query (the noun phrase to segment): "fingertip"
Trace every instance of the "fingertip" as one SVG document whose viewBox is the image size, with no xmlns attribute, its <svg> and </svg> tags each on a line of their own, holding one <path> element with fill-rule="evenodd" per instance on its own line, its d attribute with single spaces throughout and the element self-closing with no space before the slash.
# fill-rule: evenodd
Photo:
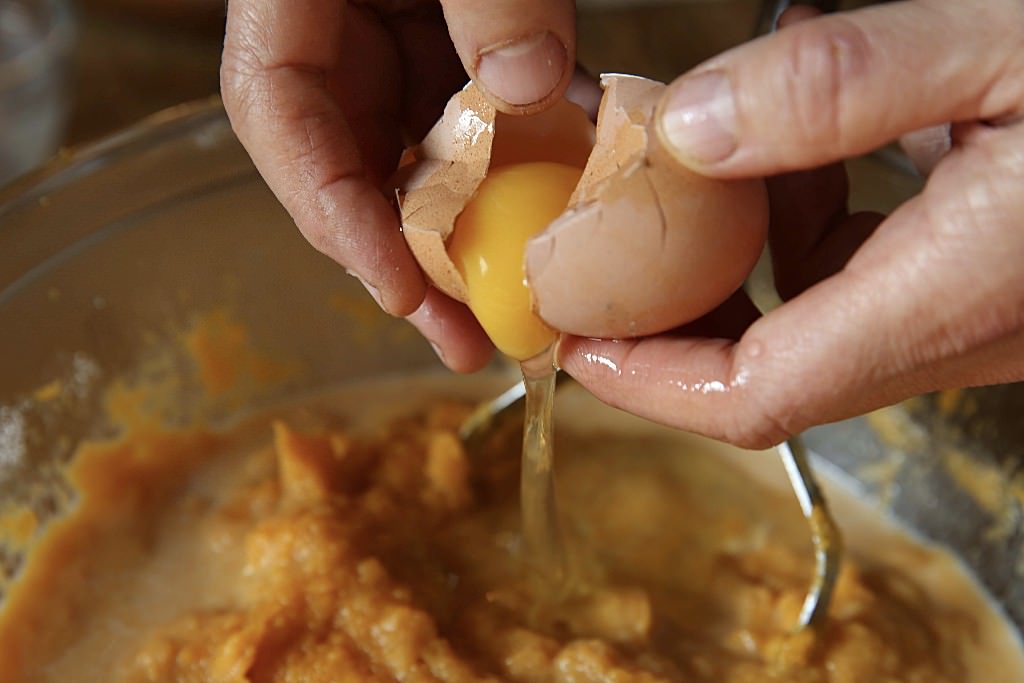
<svg viewBox="0 0 1024 683">
<path fill-rule="evenodd" d="M 382 311 L 390 316 L 404 318 L 415 312 L 421 305 L 424 297 L 425 285 L 416 286 L 416 282 L 411 282 L 409 286 L 405 286 L 400 289 L 393 289 L 394 285 L 388 288 L 386 293 L 379 287 L 371 283 L 363 277 L 350 270 L 349 274 L 358 280 L 363 287 Z"/>
<path fill-rule="evenodd" d="M 417 310 L 426 296 L 427 283 L 404 238 L 394 209 L 381 192 L 361 176 L 341 179 L 316 191 L 315 213 L 308 204 L 302 206 L 303 213 L 296 212 L 296 224 L 312 246 L 344 267 L 349 275 L 357 278 L 382 310 L 395 317 L 404 317 Z"/>
<path fill-rule="evenodd" d="M 448 369 L 460 374 L 470 374 L 481 370 L 489 364 L 494 357 L 495 349 L 489 342 L 485 344 L 474 344 L 471 349 L 462 344 L 455 348 L 451 348 L 440 351 L 438 346 L 434 346 L 435 350 Z"/>
<path fill-rule="evenodd" d="M 473 0 L 440 0 L 452 40 L 467 72 L 498 110 L 511 114 L 527 114 L 542 111 L 563 96 L 572 78 L 575 59 L 575 3 L 570 0 L 506 0 L 496 3 Z"/>
<path fill-rule="evenodd" d="M 431 345 L 438 357 L 452 371 L 460 373 L 470 373 L 480 370 L 489 363 L 494 353 L 494 347 L 468 308 L 432 287 L 428 286 L 422 302 L 406 319 L 416 328 Z"/>
<path fill-rule="evenodd" d="M 456 324 L 447 335 L 439 341 L 430 341 L 431 345 L 435 352 L 448 369 L 454 372 L 462 374 L 468 374 L 476 372 L 487 366 L 492 360 L 495 354 L 495 346 L 480 328 L 474 319 L 471 324 Z"/>
<path fill-rule="evenodd" d="M 738 148 L 736 103 L 728 73 L 718 68 L 682 76 L 669 85 L 658 104 L 655 115 L 655 126 L 660 144 L 680 163 L 698 172 L 713 175 L 716 167 L 734 155 Z"/>
<path fill-rule="evenodd" d="M 406 317 L 416 311 L 423 305 L 430 288 L 420 267 L 409 250 L 403 238 L 399 237 L 400 243 L 396 245 L 397 253 L 387 260 L 391 267 L 380 266 L 378 270 L 382 273 L 384 282 L 382 299 L 378 301 L 385 312 L 396 317 Z"/>
<path fill-rule="evenodd" d="M 966 11 L 964 3 L 950 3 L 950 12 L 936 12 L 925 3 L 888 3 L 812 19 L 804 10 L 787 17 L 782 30 L 729 50 L 669 85 L 659 109 L 659 138 L 680 162 L 701 173 L 718 177 L 764 176 L 814 167 L 868 152 L 912 130 L 951 120 L 987 120 L 1017 110 L 1020 96 L 1006 65 L 1012 64 L 1010 45 L 1015 45 L 1002 23 L 993 23 L 990 15 Z M 960 39 L 957 50 L 945 50 L 935 37 L 955 29 Z M 944 87 L 935 88 L 934 80 L 921 75 L 941 73 Z"/>
<path fill-rule="evenodd" d="M 623 345 L 632 348 L 637 344 L 637 340 L 605 340 L 562 333 L 557 346 L 556 366 L 568 374 L 600 400 L 615 407 L 626 407 L 614 400 L 620 394 L 615 390 L 622 377 L 618 359 Z"/>
<path fill-rule="evenodd" d="M 557 348 L 556 367 L 565 372 L 596 397 L 606 404 L 632 412 L 628 407 L 616 401 L 621 395 L 616 389 L 622 378 L 617 360 L 617 354 L 613 355 L 606 350 L 609 345 L 617 347 L 621 344 L 635 345 L 635 340 L 622 341 L 600 339 L 564 334 L 560 338 Z"/>
<path fill-rule="evenodd" d="M 418 282 L 412 281 L 408 286 L 395 286 L 389 289 L 386 295 L 379 298 L 371 292 L 377 302 L 386 313 L 395 317 L 406 317 L 415 312 L 422 304 L 426 290 L 426 285 L 420 277 Z"/>
<path fill-rule="evenodd" d="M 707 175 L 715 175 L 717 166 L 735 156 L 739 146 L 737 107 L 734 92 L 734 86 L 727 71 L 713 68 L 683 75 L 668 86 L 657 108 L 656 117 L 659 141 L 681 164 Z M 778 18 L 779 30 L 821 15 L 820 9 L 805 5 L 793 5 Z"/>
<path fill-rule="evenodd" d="M 585 111 L 592 122 L 596 122 L 597 117 L 603 95 L 603 91 L 598 80 L 583 67 L 577 64 L 574 72 L 565 92 L 565 98 L 581 107 Z"/>
<path fill-rule="evenodd" d="M 919 174 L 924 177 L 929 176 L 939 163 L 952 149 L 951 124 L 944 124 L 913 131 L 900 137 L 899 143 Z"/>
<path fill-rule="evenodd" d="M 573 370 L 576 366 L 575 356 L 578 352 L 582 338 L 574 335 L 564 333 L 560 335 L 556 349 L 556 358 L 555 360 L 557 367 L 567 372 L 571 375 L 575 377 Z"/>
</svg>

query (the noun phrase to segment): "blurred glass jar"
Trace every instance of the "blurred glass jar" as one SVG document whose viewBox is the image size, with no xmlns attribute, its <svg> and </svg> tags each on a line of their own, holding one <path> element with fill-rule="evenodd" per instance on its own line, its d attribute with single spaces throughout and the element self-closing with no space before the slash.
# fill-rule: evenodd
<svg viewBox="0 0 1024 683">
<path fill-rule="evenodd" d="M 68 110 L 66 75 L 74 34 L 72 17 L 66 0 L 0 0 L 0 185 L 5 183 L 37 166 L 55 153 L 59 147 Z"/>
</svg>

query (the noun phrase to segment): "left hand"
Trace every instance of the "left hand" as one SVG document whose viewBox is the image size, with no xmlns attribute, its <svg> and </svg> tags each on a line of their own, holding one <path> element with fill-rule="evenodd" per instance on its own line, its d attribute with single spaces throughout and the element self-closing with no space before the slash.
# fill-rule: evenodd
<svg viewBox="0 0 1024 683">
<path fill-rule="evenodd" d="M 561 346 L 561 366 L 601 399 L 635 414 L 747 447 L 764 448 L 812 426 L 857 415 L 930 390 L 1024 380 L 1024 56 L 1024 5 L 1018 0 L 954 3 L 937 0 L 911 0 L 805 20 L 715 58 L 672 83 L 661 104 L 661 134 L 681 162 L 704 175 L 722 178 L 769 176 L 772 245 L 777 285 L 787 303 L 759 319 L 742 292 L 702 320 L 669 334 L 617 342 L 568 337 Z M 905 135 L 953 121 L 952 150 L 939 160 L 924 190 L 883 221 L 873 214 L 850 215 L 846 208 L 847 180 L 838 161 L 869 151 Z"/>
</svg>

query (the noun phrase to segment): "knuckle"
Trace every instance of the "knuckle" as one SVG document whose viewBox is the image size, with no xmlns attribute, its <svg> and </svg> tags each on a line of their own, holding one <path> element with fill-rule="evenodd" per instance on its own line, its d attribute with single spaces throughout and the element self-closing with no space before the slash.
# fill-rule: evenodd
<svg viewBox="0 0 1024 683">
<path fill-rule="evenodd" d="M 267 29 L 255 14 L 255 10 L 249 4 L 229 9 L 228 22 L 219 75 L 223 102 L 229 113 L 241 112 L 250 107 L 264 89 L 262 85 L 268 69 L 267 61 L 270 50 L 265 33 Z"/>
<path fill-rule="evenodd" d="M 867 71 L 870 54 L 870 43 L 862 28 L 849 21 L 835 16 L 828 21 L 795 26 L 788 30 L 793 32 L 784 61 L 785 90 L 795 131 L 809 144 L 828 144 L 833 147 L 842 142 L 845 128 L 844 115 L 847 95 L 863 73 Z"/>
<path fill-rule="evenodd" d="M 365 269 L 366 264 L 362 263 L 353 244 L 353 237 L 350 231 L 351 227 L 344 222 L 340 224 L 333 220 L 314 217 L 309 217 L 304 220 L 297 221 L 300 232 L 310 245 L 317 251 L 333 260 L 345 269 L 361 271 Z"/>
<path fill-rule="evenodd" d="M 345 267 L 363 272 L 378 272 L 383 258 L 381 241 L 378 237 L 377 227 L 381 225 L 380 198 L 373 187 L 354 178 L 341 178 L 319 188 L 303 203 L 312 210 L 299 221 L 300 230 L 313 247 Z"/>
<path fill-rule="evenodd" d="M 262 73 L 258 59 L 251 51 L 235 43 L 225 45 L 219 74 L 222 100 L 230 117 L 242 116 L 262 98 Z"/>
</svg>

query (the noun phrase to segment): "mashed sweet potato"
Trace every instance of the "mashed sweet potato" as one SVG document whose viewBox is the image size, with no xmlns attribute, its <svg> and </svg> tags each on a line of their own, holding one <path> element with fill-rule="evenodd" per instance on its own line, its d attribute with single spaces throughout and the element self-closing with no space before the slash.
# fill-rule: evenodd
<svg viewBox="0 0 1024 683">
<path fill-rule="evenodd" d="M 436 401 L 386 425 L 346 427 L 338 419 L 308 420 L 308 414 L 254 421 L 232 433 L 165 433 L 151 426 L 110 443 L 84 446 L 69 473 L 81 496 L 75 513 L 48 529 L 0 611 L 0 682 L 61 681 L 176 682 L 516 681 L 524 682 L 863 683 L 1012 683 L 1023 680 L 1019 645 L 952 561 L 865 514 L 839 510 L 853 549 L 838 586 L 829 621 L 818 637 L 790 635 L 812 570 L 806 528 L 790 495 L 736 466 L 742 459 L 771 459 L 765 454 L 723 454 L 717 445 L 634 424 L 620 429 L 610 411 L 577 396 L 589 423 L 559 417 L 559 488 L 570 549 L 572 585 L 554 595 L 538 587 L 523 562 L 518 524 L 516 436 L 502 433 L 469 454 L 454 434 L 465 407 Z"/>
</svg>

